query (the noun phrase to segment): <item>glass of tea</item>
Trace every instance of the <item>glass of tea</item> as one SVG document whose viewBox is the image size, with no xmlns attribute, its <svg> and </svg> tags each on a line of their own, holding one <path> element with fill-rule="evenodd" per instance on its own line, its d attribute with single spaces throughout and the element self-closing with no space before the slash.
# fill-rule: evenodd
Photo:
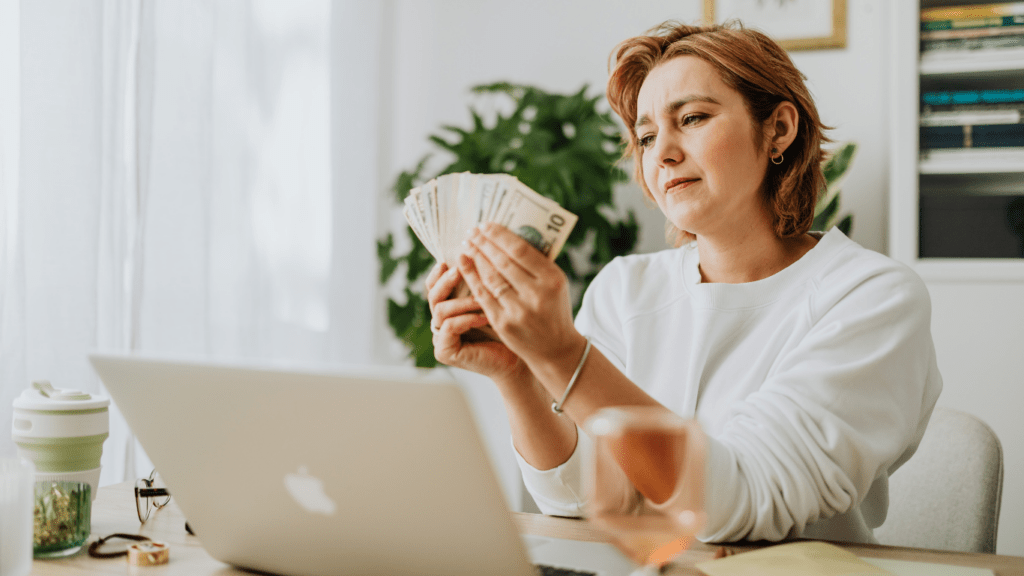
<svg viewBox="0 0 1024 576">
<path fill-rule="evenodd" d="M 695 421 L 682 418 L 661 407 L 620 406 L 601 409 L 585 422 L 584 429 L 594 438 L 594 449 L 587 476 L 587 518 L 610 538 L 614 545 L 639 566 L 633 576 L 658 574 L 662 566 L 686 550 L 704 524 L 704 471 L 705 449 L 704 435 Z"/>
</svg>

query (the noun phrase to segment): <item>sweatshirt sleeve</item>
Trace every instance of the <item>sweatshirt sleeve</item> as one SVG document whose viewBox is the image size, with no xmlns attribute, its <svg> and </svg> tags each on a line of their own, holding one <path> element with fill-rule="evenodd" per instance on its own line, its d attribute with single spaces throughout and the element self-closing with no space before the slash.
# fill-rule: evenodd
<svg viewBox="0 0 1024 576">
<path fill-rule="evenodd" d="M 585 454 L 591 449 L 589 437 L 577 426 L 577 447 L 568 460 L 557 467 L 547 470 L 538 470 L 525 461 L 513 445 L 513 449 L 522 474 L 524 485 L 543 514 L 572 517 L 581 517 L 585 515 L 584 506 L 585 495 L 583 486 Z"/>
<path fill-rule="evenodd" d="M 740 401 L 708 446 L 706 502 L 708 521 L 700 538 L 705 541 L 777 540 L 802 534 L 806 525 L 846 513 L 862 502 L 876 480 L 887 475 L 906 460 L 918 444 L 941 388 L 930 331 L 930 300 L 924 284 L 915 274 L 893 263 L 858 275 L 821 283 L 809 305 L 809 330 L 791 351 L 781 357 L 761 388 Z"/>
<path fill-rule="evenodd" d="M 588 435 L 577 425 L 577 445 L 569 459 L 558 467 L 548 470 L 538 470 L 525 461 L 513 445 L 513 449 L 522 474 L 524 485 L 544 514 L 575 517 L 584 516 L 584 475 L 585 455 L 590 453 L 592 443 Z M 615 316 L 618 312 L 617 298 L 621 276 L 619 269 L 622 260 L 617 258 L 602 269 L 585 294 L 574 324 L 581 333 L 590 338 L 594 346 L 620 370 L 625 370 L 622 361 L 625 346 L 621 339 L 611 327 L 616 325 Z"/>
</svg>

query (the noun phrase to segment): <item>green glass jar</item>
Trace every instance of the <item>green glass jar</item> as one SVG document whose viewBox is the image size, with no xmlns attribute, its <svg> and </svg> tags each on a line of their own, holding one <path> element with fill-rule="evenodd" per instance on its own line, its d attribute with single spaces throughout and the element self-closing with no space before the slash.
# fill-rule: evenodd
<svg viewBox="0 0 1024 576">
<path fill-rule="evenodd" d="M 41 481 L 35 483 L 34 500 L 33 554 L 37 558 L 50 558 L 67 556 L 78 552 L 88 539 L 91 529 L 91 488 L 89 483 L 72 481 Z"/>
</svg>

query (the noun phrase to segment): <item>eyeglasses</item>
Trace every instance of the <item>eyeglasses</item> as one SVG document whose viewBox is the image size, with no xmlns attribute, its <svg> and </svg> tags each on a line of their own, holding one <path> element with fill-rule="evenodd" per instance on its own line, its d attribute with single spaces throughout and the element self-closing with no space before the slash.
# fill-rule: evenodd
<svg viewBox="0 0 1024 576">
<path fill-rule="evenodd" d="M 165 506 L 169 503 L 171 496 L 167 490 L 162 484 L 161 480 L 157 478 L 155 468 L 151 473 L 148 478 L 139 479 L 136 483 L 135 488 L 135 498 L 139 521 L 144 524 L 148 519 L 152 510 L 161 508 Z"/>
</svg>

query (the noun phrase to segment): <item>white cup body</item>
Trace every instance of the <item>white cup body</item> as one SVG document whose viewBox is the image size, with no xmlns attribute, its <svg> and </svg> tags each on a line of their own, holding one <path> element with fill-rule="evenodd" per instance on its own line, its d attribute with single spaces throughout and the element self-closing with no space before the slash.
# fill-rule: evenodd
<svg viewBox="0 0 1024 576">
<path fill-rule="evenodd" d="M 28 576 L 31 570 L 33 553 L 33 512 L 35 467 L 31 462 L 24 459 L 6 459 L 0 459 L 0 574 L 7 576 Z"/>
</svg>

